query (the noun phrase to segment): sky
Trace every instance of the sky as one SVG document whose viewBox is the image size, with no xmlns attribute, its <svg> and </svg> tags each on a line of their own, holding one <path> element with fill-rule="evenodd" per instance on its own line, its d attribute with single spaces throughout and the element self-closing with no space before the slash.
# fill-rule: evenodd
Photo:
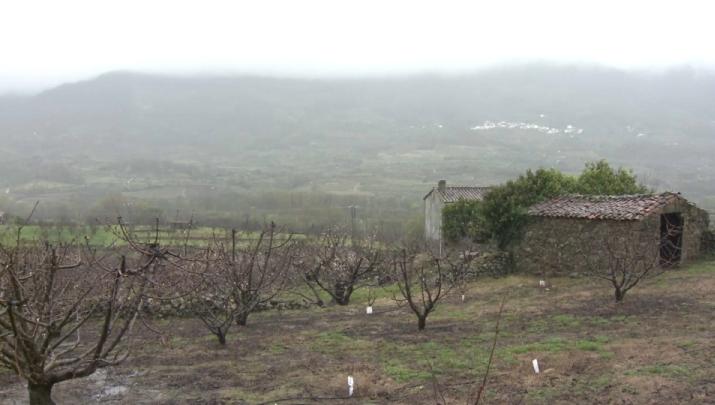
<svg viewBox="0 0 715 405">
<path fill-rule="evenodd" d="M 186 1 L 176 0 L 21 0 L 0 0 L 0 92 L 37 90 L 68 81 L 85 79 L 108 71 L 125 70 L 181 74 L 210 73 L 244 73 L 283 76 L 351 76 L 465 72 L 496 65 L 537 62 L 596 64 L 625 69 L 660 69 L 677 66 L 715 67 L 715 2 L 682 0 L 515 1 L 323 0 Z"/>
</svg>

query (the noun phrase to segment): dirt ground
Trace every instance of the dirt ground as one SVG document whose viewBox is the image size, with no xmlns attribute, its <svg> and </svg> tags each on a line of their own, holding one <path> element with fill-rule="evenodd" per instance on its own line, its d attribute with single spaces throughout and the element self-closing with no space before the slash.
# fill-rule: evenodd
<svg viewBox="0 0 715 405">
<path fill-rule="evenodd" d="M 462 404 L 482 378 L 492 342 L 500 301 L 507 297 L 484 403 L 495 404 L 682 404 L 715 403 L 715 260 L 674 270 L 631 291 L 622 304 L 614 304 L 608 284 L 584 278 L 557 278 L 548 280 L 549 289 L 540 288 L 537 278 L 525 276 L 478 280 L 469 286 L 463 303 L 457 291 L 428 319 L 426 331 L 417 332 L 415 317 L 404 308 L 395 308 L 390 292 L 382 292 L 372 315 L 365 314 L 365 293 L 358 291 L 349 307 L 259 313 L 249 319 L 249 325 L 231 330 L 226 347 L 221 347 L 199 321 L 190 319 L 151 320 L 152 327 L 164 332 L 161 337 L 139 322 L 135 331 L 133 356 L 120 366 L 102 370 L 87 378 L 57 384 L 53 394 L 58 403 L 153 404 L 311 404 L 315 403 L 376 404 L 435 404 L 438 390 L 448 404 Z M 28 401 L 24 383 L 7 370 L 0 372 L 0 403 L 21 404 Z M 355 396 L 347 398 L 347 376 L 355 377 Z M 532 360 L 537 358 L 541 373 L 534 373 Z"/>
</svg>

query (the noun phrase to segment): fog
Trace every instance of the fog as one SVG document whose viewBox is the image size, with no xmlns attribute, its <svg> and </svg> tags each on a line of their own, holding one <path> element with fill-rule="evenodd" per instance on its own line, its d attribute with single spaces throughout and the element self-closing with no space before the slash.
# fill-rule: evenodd
<svg viewBox="0 0 715 405">
<path fill-rule="evenodd" d="M 32 92 L 65 82 L 85 79 L 108 71 L 125 70 L 159 73 L 244 73 L 277 76 L 328 77 L 468 72 L 487 67 L 529 62 L 596 64 L 624 69 L 661 70 L 674 66 L 710 67 L 715 65 L 715 26 L 710 22 L 714 7 L 711 2 L 687 1 L 600 1 L 596 2 L 550 1 L 502 1 L 489 3 L 469 1 L 339 1 L 319 0 L 297 1 L 109 1 L 73 0 L 60 2 L 31 0 L 5 3 L 0 18 L 0 92 Z"/>
<path fill-rule="evenodd" d="M 402 233 L 404 227 L 418 226 L 423 194 L 440 178 L 453 184 L 494 185 L 519 175 L 529 168 L 552 167 L 568 173 L 578 173 L 586 162 L 602 159 L 631 168 L 652 189 L 681 191 L 702 207 L 715 207 L 715 101 L 715 26 L 709 22 L 713 9 L 707 2 L 583 1 L 512 2 L 320 1 L 185 2 L 163 1 L 121 1 L 7 2 L 0 17 L 0 210 L 16 215 L 28 212 L 37 200 L 43 201 L 35 218 L 50 221 L 87 223 L 116 212 L 116 207 L 131 207 L 137 222 L 195 214 L 200 222 L 215 225 L 261 223 L 269 218 L 302 231 L 347 220 L 351 206 L 360 206 L 359 220 Z"/>
</svg>

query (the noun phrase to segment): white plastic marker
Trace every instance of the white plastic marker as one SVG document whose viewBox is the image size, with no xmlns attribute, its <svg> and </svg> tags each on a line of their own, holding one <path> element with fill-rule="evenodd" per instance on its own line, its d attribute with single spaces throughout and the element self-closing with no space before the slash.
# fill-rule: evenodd
<svg viewBox="0 0 715 405">
<path fill-rule="evenodd" d="M 533 368 L 536 374 L 539 374 L 539 367 L 538 360 L 534 358 L 532 362 Z"/>
<path fill-rule="evenodd" d="M 463 293 L 461 297 L 462 302 L 466 301 L 465 300 L 465 296 Z"/>
<path fill-rule="evenodd" d="M 351 397 L 352 397 L 354 389 L 354 380 L 352 376 L 348 376 L 348 396 Z"/>
<path fill-rule="evenodd" d="M 539 282 L 539 286 L 542 287 L 546 287 L 546 282 L 544 280 L 540 280 Z"/>
<path fill-rule="evenodd" d="M 367 306 L 366 309 L 366 313 L 368 314 L 372 314 L 373 312 L 373 307 L 371 306 Z"/>
</svg>

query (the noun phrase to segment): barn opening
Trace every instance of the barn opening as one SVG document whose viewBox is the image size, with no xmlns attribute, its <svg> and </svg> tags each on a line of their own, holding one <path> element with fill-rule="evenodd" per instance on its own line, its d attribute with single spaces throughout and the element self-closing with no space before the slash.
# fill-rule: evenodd
<svg viewBox="0 0 715 405">
<path fill-rule="evenodd" d="M 682 255 L 683 223 L 683 219 L 681 213 L 667 213 L 660 216 L 660 237 L 661 242 L 660 251 L 660 265 L 667 266 L 675 264 L 680 262 Z"/>
</svg>

